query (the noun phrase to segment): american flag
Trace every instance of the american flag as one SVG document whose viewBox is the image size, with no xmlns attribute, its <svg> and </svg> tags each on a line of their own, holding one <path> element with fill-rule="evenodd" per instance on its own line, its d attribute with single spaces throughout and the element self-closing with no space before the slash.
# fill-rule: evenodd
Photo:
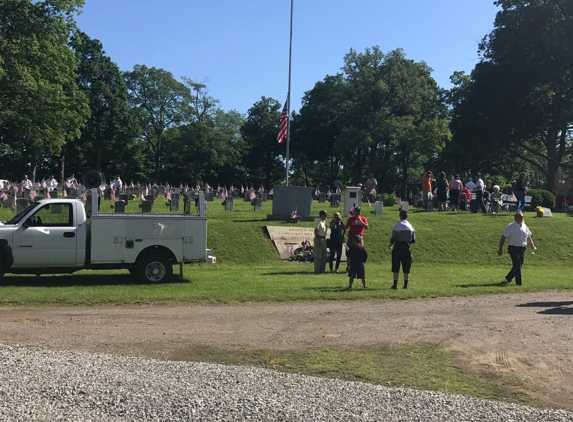
<svg viewBox="0 0 573 422">
<path fill-rule="evenodd" d="M 262 194 L 263 192 L 264 194 L 264 187 L 262 184 L 261 186 L 258 191 L 258 192 Z"/>
<path fill-rule="evenodd" d="M 317 187 L 315 191 L 315 196 L 319 197 L 318 196 L 320 195 L 320 191 L 318 187 Z"/>
<path fill-rule="evenodd" d="M 240 188 L 241 195 L 244 194 L 245 190 L 243 185 L 241 183 L 241 190 Z"/>
<path fill-rule="evenodd" d="M 225 200 L 227 197 L 227 192 L 226 188 L 223 188 L 223 189 L 220 194 L 220 198 L 223 200 Z"/>
<path fill-rule="evenodd" d="M 7 196 L 4 192 L 0 192 L 0 201 L 5 201 L 7 200 Z"/>
<path fill-rule="evenodd" d="M 402 202 L 401 197 L 398 197 L 397 201 L 397 205 L 401 206 L 402 204 Z"/>
<path fill-rule="evenodd" d="M 253 191 L 251 191 L 249 197 L 251 201 L 255 199 L 256 197 L 256 193 Z"/>
<path fill-rule="evenodd" d="M 270 196 L 274 195 L 273 194 L 273 189 L 272 187 L 268 194 Z"/>
<path fill-rule="evenodd" d="M 284 105 L 279 121 L 279 130 L 277 138 L 278 143 L 282 143 L 287 134 L 288 111 L 288 110 L 288 98 Z"/>
<path fill-rule="evenodd" d="M 30 189 L 29 195 L 31 199 L 35 198 L 37 195 L 36 191 L 32 189 L 31 191 Z M 65 193 L 65 190 L 64 191 Z"/>
</svg>

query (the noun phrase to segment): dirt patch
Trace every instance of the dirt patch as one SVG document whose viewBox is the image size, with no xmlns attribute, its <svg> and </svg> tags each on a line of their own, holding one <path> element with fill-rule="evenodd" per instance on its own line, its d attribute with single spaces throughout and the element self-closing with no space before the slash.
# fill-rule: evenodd
<svg viewBox="0 0 573 422">
<path fill-rule="evenodd" d="M 302 350 L 323 347 L 367 346 L 381 344 L 403 344 L 424 341 L 439 344 L 443 349 L 457 352 L 464 365 L 472 370 L 508 375 L 520 380 L 525 392 L 539 399 L 542 404 L 573 411 L 573 294 L 567 292 L 497 295 L 461 298 L 393 301 L 352 301 L 272 304 L 264 303 L 212 306 L 202 305 L 103 307 L 0 308 L 0 343 L 9 345 L 36 346 L 58 350 L 67 349 L 181 360 L 183 349 L 188 360 L 209 360 L 200 352 L 205 346 L 234 350 Z"/>
</svg>

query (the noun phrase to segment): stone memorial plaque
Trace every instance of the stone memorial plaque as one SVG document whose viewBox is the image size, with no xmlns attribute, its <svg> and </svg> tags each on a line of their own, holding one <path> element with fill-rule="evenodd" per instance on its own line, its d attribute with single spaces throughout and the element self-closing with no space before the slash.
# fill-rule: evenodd
<svg viewBox="0 0 573 422">
<path fill-rule="evenodd" d="M 175 212 L 175 211 L 179 211 L 180 203 L 180 202 L 179 198 L 175 199 L 172 199 L 170 202 L 170 211 Z"/>
<path fill-rule="evenodd" d="M 68 197 L 75 198 L 78 196 L 77 191 L 75 188 L 66 188 L 66 190 Z"/>
<path fill-rule="evenodd" d="M 129 196 L 127 194 L 123 194 L 119 195 L 119 201 L 124 201 L 126 205 L 127 204 L 129 200 Z"/>
<path fill-rule="evenodd" d="M 214 193 L 212 192 L 209 193 L 205 195 L 205 200 L 211 202 L 215 201 L 214 200 Z"/>
<path fill-rule="evenodd" d="M 549 218 L 553 217 L 551 209 L 543 207 L 542 208 L 544 212 L 543 218 Z"/>
<path fill-rule="evenodd" d="M 318 198 L 318 202 L 321 203 L 325 203 L 326 201 L 326 193 L 322 192 L 320 192 Z"/>
<path fill-rule="evenodd" d="M 311 227 L 297 227 L 275 226 L 265 226 L 268 232 L 270 237 L 278 251 L 281 259 L 286 260 L 290 257 L 290 253 L 292 249 L 298 249 L 303 241 L 309 241 L 311 245 L 313 245 L 314 235 L 314 229 Z M 343 249 L 341 261 L 346 261 L 346 255 L 343 247 Z M 329 230 L 327 238 L 331 235 Z"/>
<path fill-rule="evenodd" d="M 15 212 L 19 213 L 25 209 L 29 204 L 29 200 L 25 198 L 18 198 L 16 202 L 17 207 L 17 211 Z M 10 207 L 12 206 L 11 204 Z"/>
<path fill-rule="evenodd" d="M 409 211 L 409 203 L 404 201 L 405 202 L 402 202 L 401 206 L 401 210 Z"/>
<path fill-rule="evenodd" d="M 22 197 L 29 200 L 31 199 L 30 196 L 30 191 L 28 190 L 24 190 L 23 193 Z"/>
<path fill-rule="evenodd" d="M 244 192 L 244 200 L 245 202 L 249 202 L 251 201 L 250 197 L 250 193 L 248 192 Z"/>
<path fill-rule="evenodd" d="M 179 202 L 181 195 L 180 193 L 173 193 L 171 196 L 172 200 L 178 200 Z"/>
<path fill-rule="evenodd" d="M 238 189 L 234 189 L 236 190 L 233 190 L 232 194 L 233 198 L 239 198 L 241 194 L 240 195 L 240 190 Z"/>
<path fill-rule="evenodd" d="M 383 213 L 383 202 L 381 201 L 376 201 L 375 204 L 375 215 L 382 215 Z"/>
<path fill-rule="evenodd" d="M 153 203 L 154 200 L 154 196 L 152 195 L 147 195 L 144 197 L 146 201 L 149 201 Z"/>
<path fill-rule="evenodd" d="M 254 211 L 262 211 L 263 209 L 262 203 L 262 199 L 260 198 L 255 198 L 254 201 Z"/>
<path fill-rule="evenodd" d="M 53 199 L 60 197 L 58 195 L 58 191 L 56 190 L 52 190 L 50 193 L 50 197 Z"/>
<path fill-rule="evenodd" d="M 224 203 L 225 203 L 225 211 L 234 211 L 234 203 L 233 198 L 227 198 Z"/>
<path fill-rule="evenodd" d="M 434 210 L 434 206 L 433 201 L 429 201 L 427 202 L 426 211 L 429 212 L 433 212 Z"/>
<path fill-rule="evenodd" d="M 104 200 L 111 200 L 111 195 L 112 189 L 108 187 L 104 189 Z"/>
<path fill-rule="evenodd" d="M 125 213 L 125 211 L 126 203 L 120 200 L 121 201 L 116 201 L 114 207 L 114 213 Z"/>
<path fill-rule="evenodd" d="M 184 207 L 184 214 L 189 215 L 191 212 L 191 206 L 193 202 L 194 204 L 194 199 L 190 198 L 192 197 L 187 197 L 185 198 Z"/>
<path fill-rule="evenodd" d="M 2 202 L 2 207 L 5 208 L 10 208 L 13 206 L 13 202 L 14 198 L 13 196 L 7 195 L 7 199 Z"/>
<path fill-rule="evenodd" d="M 266 202 L 268 199 L 268 195 L 267 193 L 263 193 L 260 195 L 263 202 Z"/>
<path fill-rule="evenodd" d="M 44 199 L 44 197 L 42 196 L 35 196 L 34 198 L 34 202 L 37 202 Z"/>
<path fill-rule="evenodd" d="M 142 213 L 151 213 L 153 204 L 153 201 L 152 201 L 147 200 L 142 202 Z"/>
</svg>

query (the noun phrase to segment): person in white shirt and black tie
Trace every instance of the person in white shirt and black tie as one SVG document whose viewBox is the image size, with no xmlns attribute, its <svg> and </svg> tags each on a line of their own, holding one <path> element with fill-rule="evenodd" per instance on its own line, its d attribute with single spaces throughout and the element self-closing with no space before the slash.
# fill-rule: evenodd
<svg viewBox="0 0 573 422">
<path fill-rule="evenodd" d="M 534 254 L 537 249 L 534 244 L 532 238 L 532 233 L 524 222 L 523 214 L 517 212 L 514 216 L 514 222 L 509 224 L 502 233 L 499 243 L 498 255 L 502 257 L 503 251 L 503 247 L 507 239 L 508 246 L 508 252 L 512 260 L 512 268 L 506 276 L 505 279 L 508 283 L 515 279 L 517 286 L 522 284 L 521 268 L 523 264 L 525 251 L 527 245 L 530 245 Z"/>
</svg>

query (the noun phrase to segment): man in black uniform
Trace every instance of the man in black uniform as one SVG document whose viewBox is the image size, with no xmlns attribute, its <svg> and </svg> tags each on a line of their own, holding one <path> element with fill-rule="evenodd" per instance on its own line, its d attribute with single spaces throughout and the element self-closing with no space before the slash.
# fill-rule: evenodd
<svg viewBox="0 0 573 422">
<path fill-rule="evenodd" d="M 412 225 L 407 221 L 408 213 L 406 210 L 400 210 L 400 220 L 393 228 L 392 236 L 388 247 L 392 250 L 392 260 L 393 284 L 392 289 L 397 289 L 400 267 L 401 264 L 404 275 L 404 284 L 403 288 L 407 290 L 412 259 L 410 245 L 415 242 L 415 231 Z"/>
</svg>

